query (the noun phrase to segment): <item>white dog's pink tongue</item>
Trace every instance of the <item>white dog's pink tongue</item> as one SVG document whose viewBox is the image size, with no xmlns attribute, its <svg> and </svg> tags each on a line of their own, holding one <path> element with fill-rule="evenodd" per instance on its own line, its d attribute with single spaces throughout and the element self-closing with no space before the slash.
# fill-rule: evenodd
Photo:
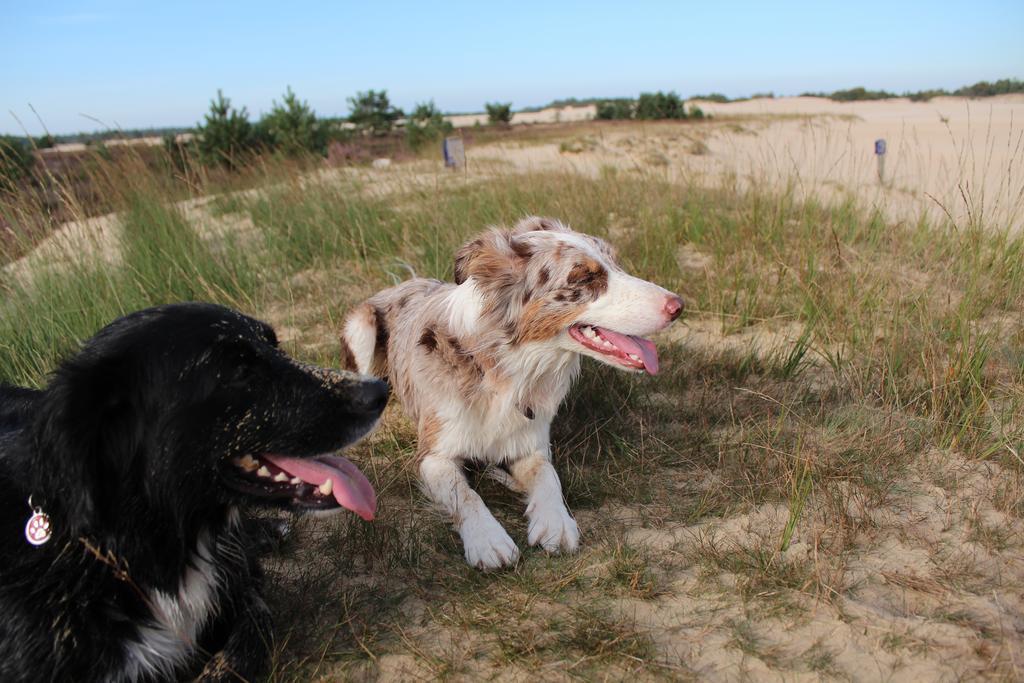
<svg viewBox="0 0 1024 683">
<path fill-rule="evenodd" d="M 603 328 L 597 328 L 600 335 L 626 354 L 634 354 L 642 360 L 645 371 L 652 375 L 656 375 L 659 370 L 659 362 L 656 347 L 650 340 L 637 336 L 625 335 Z"/>
<path fill-rule="evenodd" d="M 367 521 L 373 521 L 376 509 L 376 498 L 374 490 L 369 481 L 353 463 L 340 456 L 321 456 L 314 460 L 271 455 L 262 456 L 277 467 L 309 484 L 319 487 L 331 479 L 333 495 L 340 505 L 354 512 Z"/>
</svg>

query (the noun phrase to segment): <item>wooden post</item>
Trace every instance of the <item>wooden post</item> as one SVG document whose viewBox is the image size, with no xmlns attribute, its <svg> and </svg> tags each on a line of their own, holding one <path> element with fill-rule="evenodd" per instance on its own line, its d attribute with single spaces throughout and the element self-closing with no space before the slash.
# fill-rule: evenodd
<svg viewBox="0 0 1024 683">
<path fill-rule="evenodd" d="M 884 172 L 886 151 L 886 143 L 885 139 L 877 139 L 875 142 L 875 152 L 877 159 L 877 170 L 879 183 L 884 186 L 885 182 Z"/>
</svg>

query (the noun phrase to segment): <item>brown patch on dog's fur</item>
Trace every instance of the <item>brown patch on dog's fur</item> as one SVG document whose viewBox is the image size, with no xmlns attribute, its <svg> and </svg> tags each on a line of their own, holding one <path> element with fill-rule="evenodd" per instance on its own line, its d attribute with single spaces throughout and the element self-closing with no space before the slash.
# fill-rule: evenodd
<svg viewBox="0 0 1024 683">
<path fill-rule="evenodd" d="M 588 258 L 573 266 L 567 278 L 567 283 L 578 291 L 585 291 L 591 300 L 595 300 L 608 289 L 608 273 L 600 263 L 593 259 Z M 572 300 L 578 300 L 579 296 Z"/>
<path fill-rule="evenodd" d="M 387 377 L 388 364 L 387 359 L 388 328 L 386 318 L 382 311 L 369 303 L 364 303 L 357 307 L 350 315 L 360 317 L 365 325 L 373 327 L 376 337 L 373 359 L 370 370 L 371 374 L 378 377 Z M 346 363 L 351 362 L 355 370 L 355 359 L 352 353 L 343 340 L 342 349 L 342 360 Z"/>
<path fill-rule="evenodd" d="M 374 375 L 380 377 L 388 377 L 388 370 L 387 351 L 389 339 L 389 332 L 387 319 L 384 312 L 380 308 L 372 307 L 376 332 L 376 340 L 374 364 Z"/>
<path fill-rule="evenodd" d="M 376 327 L 376 343 L 378 347 L 386 347 L 387 345 L 389 336 L 387 322 L 384 312 L 379 308 L 374 307 L 373 311 Z"/>
<path fill-rule="evenodd" d="M 355 358 L 344 336 L 341 337 L 340 352 L 340 356 L 341 366 L 348 371 L 355 372 L 358 370 Z"/>
<path fill-rule="evenodd" d="M 470 276 L 472 262 L 476 255 L 484 248 L 484 239 L 478 238 L 464 245 L 457 251 L 454 266 L 454 279 L 456 284 L 461 284 Z"/>
<path fill-rule="evenodd" d="M 460 393 L 465 400 L 469 400 L 481 389 L 485 372 L 481 364 L 474 355 L 464 349 L 459 339 L 453 335 L 443 336 L 438 334 L 434 328 L 428 328 L 422 335 L 419 344 L 433 357 L 445 366 L 446 373 L 455 380 Z"/>
<path fill-rule="evenodd" d="M 433 414 L 426 414 L 420 421 L 418 428 L 417 457 L 421 458 L 431 453 L 436 446 L 444 425 L 442 421 Z"/>
<path fill-rule="evenodd" d="M 577 306 L 566 307 L 560 306 L 554 307 L 549 303 L 542 300 L 532 302 L 523 309 L 513 343 L 518 344 L 549 339 L 564 331 L 577 318 L 581 311 L 581 307 Z"/>
<path fill-rule="evenodd" d="M 437 347 L 437 341 L 436 334 L 433 328 L 429 327 L 423 331 L 418 344 L 425 349 L 427 353 L 433 352 Z"/>
<path fill-rule="evenodd" d="M 520 488 L 527 491 L 532 489 L 537 476 L 543 469 L 545 462 L 543 459 L 535 457 L 527 457 L 510 467 L 510 473 Z"/>
<path fill-rule="evenodd" d="M 550 278 L 550 270 L 546 267 L 542 267 L 538 275 L 538 285 L 542 286 L 546 285 Z"/>
<path fill-rule="evenodd" d="M 456 284 L 461 284 L 472 276 L 489 288 L 501 288 L 513 285 L 521 278 L 522 269 L 532 254 L 532 249 L 525 243 L 514 239 L 508 230 L 492 230 L 483 236 L 464 245 L 456 254 L 454 273 Z"/>
<path fill-rule="evenodd" d="M 509 240 L 510 246 L 515 255 L 523 259 L 529 259 L 533 254 L 533 252 L 529 245 L 522 241 L 513 238 Z"/>
</svg>

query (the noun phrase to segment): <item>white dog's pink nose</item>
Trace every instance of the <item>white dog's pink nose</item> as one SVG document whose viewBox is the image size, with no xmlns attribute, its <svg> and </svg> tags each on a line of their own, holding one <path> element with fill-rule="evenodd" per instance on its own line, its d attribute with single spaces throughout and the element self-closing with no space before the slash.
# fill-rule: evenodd
<svg viewBox="0 0 1024 683">
<path fill-rule="evenodd" d="M 664 306 L 664 311 L 668 317 L 669 321 L 674 321 L 679 317 L 684 307 L 683 301 L 678 295 L 671 295 L 666 298 Z"/>
</svg>

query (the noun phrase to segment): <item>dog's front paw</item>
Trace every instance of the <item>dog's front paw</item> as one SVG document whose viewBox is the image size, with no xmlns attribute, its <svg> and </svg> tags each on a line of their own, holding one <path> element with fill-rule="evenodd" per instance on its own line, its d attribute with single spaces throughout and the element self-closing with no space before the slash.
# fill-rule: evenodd
<svg viewBox="0 0 1024 683">
<path fill-rule="evenodd" d="M 488 515 L 487 517 L 477 517 L 463 522 L 460 531 L 464 547 L 466 561 L 473 567 L 486 570 L 514 564 L 518 560 L 519 551 L 512 539 L 496 520 Z"/>
<path fill-rule="evenodd" d="M 574 552 L 578 549 L 579 541 L 579 532 L 577 523 L 568 512 L 564 505 L 532 505 L 526 510 L 529 522 L 528 531 L 528 541 L 530 545 L 539 545 L 545 550 L 552 553 L 563 551 L 570 553 Z"/>
</svg>

